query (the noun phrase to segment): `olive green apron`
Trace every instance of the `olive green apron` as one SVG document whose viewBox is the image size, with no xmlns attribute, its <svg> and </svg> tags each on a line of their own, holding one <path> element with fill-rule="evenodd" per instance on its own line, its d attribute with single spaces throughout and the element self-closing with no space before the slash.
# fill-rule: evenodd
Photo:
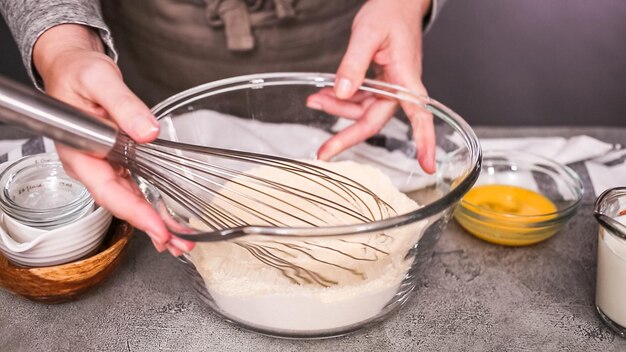
<svg viewBox="0 0 626 352">
<path fill-rule="evenodd" d="M 237 75 L 266 72 L 312 71 L 331 72 L 336 70 L 347 45 L 352 21 L 363 0 L 136 0 L 107 0 L 102 2 L 104 19 L 111 28 L 119 54 L 119 63 L 127 83 L 133 91 L 150 106 L 178 92 L 203 83 Z"/>
</svg>

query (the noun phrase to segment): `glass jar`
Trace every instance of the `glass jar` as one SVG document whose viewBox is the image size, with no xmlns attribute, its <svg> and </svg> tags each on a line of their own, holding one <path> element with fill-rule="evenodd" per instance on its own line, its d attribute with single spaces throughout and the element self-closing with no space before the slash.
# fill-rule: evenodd
<svg viewBox="0 0 626 352">
<path fill-rule="evenodd" d="M 597 311 L 604 322 L 621 337 L 626 337 L 626 305 L 624 301 L 626 294 L 626 232 L 600 219 L 601 226 L 599 230 L 598 245 L 596 302 Z M 595 213 L 607 216 L 626 226 L 626 187 L 610 189 L 604 193 L 597 199 Z"/>
</svg>

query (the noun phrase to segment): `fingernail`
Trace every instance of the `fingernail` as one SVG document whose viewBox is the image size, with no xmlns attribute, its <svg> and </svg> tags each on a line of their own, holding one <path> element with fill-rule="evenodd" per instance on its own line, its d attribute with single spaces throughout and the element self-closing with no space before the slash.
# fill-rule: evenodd
<svg viewBox="0 0 626 352">
<path fill-rule="evenodd" d="M 153 137 L 159 130 L 159 125 L 157 121 L 151 116 L 146 117 L 144 116 L 138 116 L 134 118 L 131 124 L 131 128 L 134 133 L 140 138 L 146 138 Z"/>
<path fill-rule="evenodd" d="M 431 173 L 435 173 L 437 171 L 436 156 L 434 151 L 430 153 L 429 157 L 429 161 Z"/>
<path fill-rule="evenodd" d="M 335 143 L 331 142 L 323 146 L 318 153 L 318 159 L 324 161 L 329 161 L 330 159 L 334 157 L 340 147 Z"/>
<path fill-rule="evenodd" d="M 433 174 L 436 170 L 435 161 L 434 162 L 435 157 L 434 156 L 431 152 L 427 151 L 426 151 L 422 150 L 419 154 L 420 163 L 423 164 L 422 167 L 424 171 L 429 174 Z"/>
<path fill-rule="evenodd" d="M 154 246 L 157 251 L 157 252 L 161 253 L 166 249 L 165 246 L 157 242 L 153 239 L 151 239 L 152 242 Z"/>
<path fill-rule="evenodd" d="M 337 84 L 337 96 L 342 99 L 350 98 L 349 97 L 349 96 L 352 86 L 352 84 L 350 80 L 346 78 L 340 78 Z"/>
<path fill-rule="evenodd" d="M 175 257 L 177 257 L 181 254 L 179 254 L 177 249 L 171 246 L 168 246 L 167 250 L 168 250 L 171 255 Z"/>
<path fill-rule="evenodd" d="M 174 236 L 170 241 L 171 244 L 182 251 L 189 251 L 193 248 L 194 244 L 193 242 L 186 241 Z"/>
<path fill-rule="evenodd" d="M 185 252 L 181 250 L 176 246 L 170 242 L 171 243 L 167 243 L 166 246 L 167 249 L 170 253 L 172 255 L 175 257 L 177 257 L 183 254 Z"/>
<path fill-rule="evenodd" d="M 157 241 L 160 243 L 164 243 L 168 241 L 170 239 L 165 236 L 156 235 L 154 232 L 147 231 L 146 233 L 153 241 Z"/>
<path fill-rule="evenodd" d="M 316 110 L 321 110 L 323 109 L 322 105 L 318 102 L 314 101 L 311 101 L 307 102 L 306 106 L 311 109 Z"/>
</svg>

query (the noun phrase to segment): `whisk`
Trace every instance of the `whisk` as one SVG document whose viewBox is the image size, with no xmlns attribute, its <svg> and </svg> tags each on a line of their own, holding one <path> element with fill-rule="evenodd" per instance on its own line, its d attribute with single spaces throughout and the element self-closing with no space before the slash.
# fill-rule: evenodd
<svg viewBox="0 0 626 352">
<path fill-rule="evenodd" d="M 267 233 L 280 234 L 282 229 L 289 227 L 305 228 L 335 226 L 370 222 L 395 215 L 394 209 L 370 190 L 354 180 L 315 164 L 291 159 L 248 152 L 194 145 L 159 139 L 149 144 L 137 144 L 109 122 L 93 118 L 70 106 L 32 89 L 0 77 L 0 120 L 23 127 L 32 132 L 46 136 L 66 145 L 127 168 L 146 196 L 155 206 L 173 233 L 185 239 L 196 241 L 210 241 L 228 239 L 252 233 L 261 234 Z"/>
</svg>

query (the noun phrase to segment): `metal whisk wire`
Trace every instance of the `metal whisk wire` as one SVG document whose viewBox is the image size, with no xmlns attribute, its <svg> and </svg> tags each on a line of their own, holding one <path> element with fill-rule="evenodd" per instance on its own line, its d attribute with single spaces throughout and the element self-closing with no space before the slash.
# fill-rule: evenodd
<svg viewBox="0 0 626 352">
<path fill-rule="evenodd" d="M 126 166 L 133 172 L 150 182 L 161 192 L 181 206 L 195 218 L 212 230 L 217 230 L 250 225 L 287 226 L 295 221 L 305 226 L 323 226 L 338 213 L 346 216 L 357 224 L 384 218 L 396 213 L 391 206 L 360 183 L 323 167 L 300 161 L 254 153 L 201 146 L 163 140 L 158 140 L 152 143 L 139 145 L 127 140 L 122 147 L 113 149 L 110 159 Z M 335 196 L 337 200 L 292 185 L 247 173 L 219 162 L 210 162 L 209 158 L 234 161 L 255 167 L 261 166 L 275 168 L 277 172 L 286 172 L 296 176 L 302 182 L 307 182 Z M 296 198 L 313 207 L 317 213 L 294 202 Z M 243 219 L 240 213 L 253 218 L 256 223 Z M 277 214 L 273 216 L 258 209 L 269 210 Z"/>
<path fill-rule="evenodd" d="M 365 280 L 365 271 L 342 264 L 346 257 L 356 263 L 374 261 L 389 254 L 375 245 L 364 242 L 335 239 L 336 243 L 348 248 L 341 250 L 330 244 L 303 240 L 280 242 L 233 240 L 238 237 L 255 232 L 261 224 L 261 231 L 269 231 L 265 226 L 286 227 L 294 222 L 307 226 L 320 227 L 344 217 L 353 223 L 363 223 L 382 219 L 397 214 L 391 206 L 361 184 L 344 176 L 316 165 L 280 157 L 159 140 L 150 144 L 136 144 L 110 121 L 95 119 L 68 105 L 27 87 L 0 77 L 0 120 L 23 127 L 32 132 L 44 135 L 73 148 L 128 168 L 137 180 L 145 180 L 170 200 L 165 209 L 173 220 L 184 228 L 192 230 L 193 235 L 185 232 L 176 233 L 182 238 L 206 242 L 233 239 L 232 245 L 241 247 L 262 263 L 279 271 L 294 284 L 328 287 L 336 285 L 339 281 L 321 273 L 329 270 Z M 285 173 L 312 187 L 299 187 L 273 177 L 269 178 L 245 172 L 250 166 L 272 168 L 278 174 Z M 211 232 L 189 227 L 192 217 L 197 219 Z M 243 170 L 228 165 L 232 162 L 248 164 L 248 168 Z M 172 209 L 177 205 L 186 210 L 187 219 Z M 381 245 L 389 237 L 381 233 L 374 235 Z"/>
<path fill-rule="evenodd" d="M 185 219 L 170 208 L 166 209 L 175 221 L 188 221 L 194 216 L 207 228 L 219 233 L 214 240 L 244 235 L 244 228 L 253 232 L 260 229 L 254 225 L 277 227 L 286 227 L 294 221 L 303 226 L 321 227 L 327 225 L 328 219 L 347 218 L 353 224 L 378 220 L 397 214 L 392 207 L 361 184 L 330 170 L 312 164 L 280 157 L 159 140 L 153 143 L 138 145 L 125 135 L 110 121 L 94 118 L 71 106 L 23 85 L 0 77 L 0 120 L 20 126 L 32 132 L 46 136 L 73 148 L 127 167 L 135 176 L 146 180 L 156 189 L 187 212 Z M 273 168 L 278 173 L 286 173 L 312 186 L 315 190 L 256 175 L 247 174 L 241 170 L 228 166 L 227 162 L 245 163 L 259 167 Z M 180 236 L 188 239 L 203 240 L 196 238 L 191 238 L 183 231 Z M 210 242 L 214 238 L 209 235 L 203 239 Z M 209 162 L 209 158 L 215 158 L 221 161 Z"/>
</svg>

